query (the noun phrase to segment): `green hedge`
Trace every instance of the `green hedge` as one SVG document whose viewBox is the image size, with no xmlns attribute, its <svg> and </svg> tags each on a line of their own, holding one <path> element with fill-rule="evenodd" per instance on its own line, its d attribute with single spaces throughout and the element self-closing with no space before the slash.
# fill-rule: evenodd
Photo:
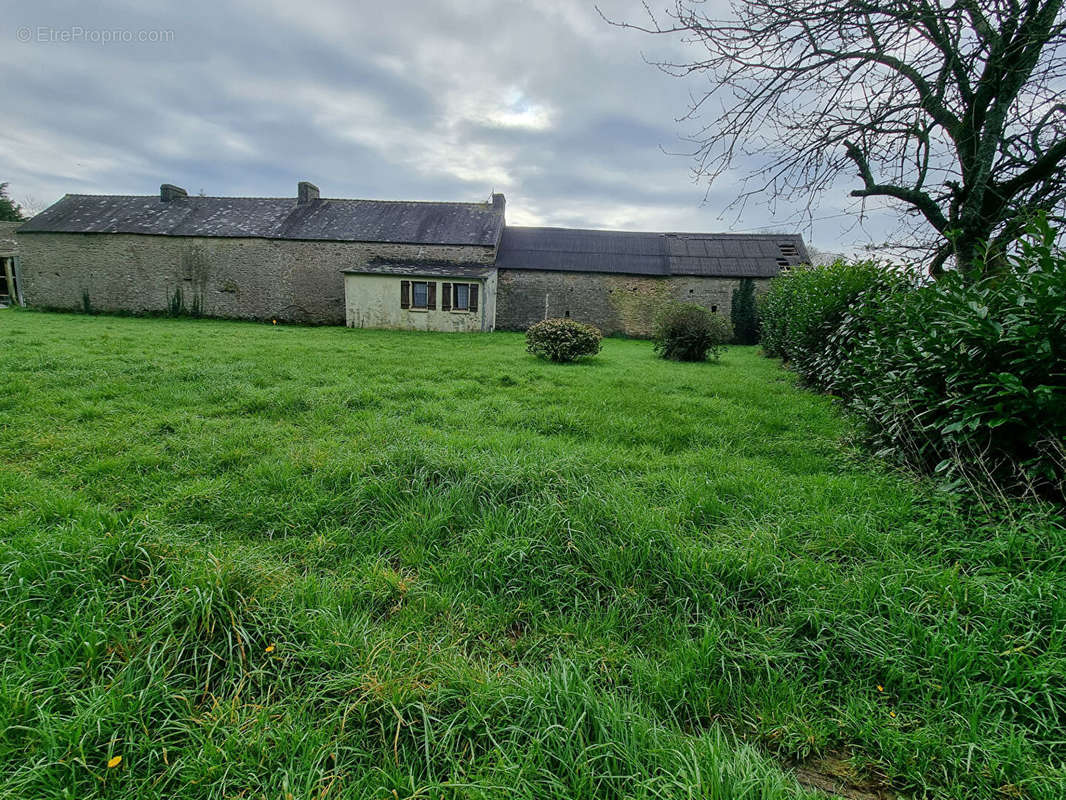
<svg viewBox="0 0 1066 800">
<path fill-rule="evenodd" d="M 821 389 L 813 362 L 823 351 L 829 336 L 838 326 L 844 313 L 859 294 L 879 281 L 885 273 L 884 267 L 874 262 L 851 263 L 839 261 L 831 265 L 818 267 L 794 267 L 772 280 L 769 292 L 760 299 L 761 343 L 767 354 L 779 357 L 792 364 L 808 380 Z"/>
<path fill-rule="evenodd" d="M 1054 233 L 1046 227 L 1032 232 L 1007 271 L 975 283 L 954 272 L 934 282 L 888 271 L 871 263 L 801 270 L 774 280 L 763 307 L 765 351 L 786 358 L 809 385 L 841 397 L 862 422 L 876 451 L 912 466 L 940 474 L 948 484 L 1064 498 L 1066 468 L 1066 255 L 1054 248 Z"/>
</svg>

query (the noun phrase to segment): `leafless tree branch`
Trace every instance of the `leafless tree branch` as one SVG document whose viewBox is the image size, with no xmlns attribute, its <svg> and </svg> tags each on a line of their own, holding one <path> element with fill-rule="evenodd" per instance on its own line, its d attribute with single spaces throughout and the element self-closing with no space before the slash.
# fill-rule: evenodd
<svg viewBox="0 0 1066 800">
<path fill-rule="evenodd" d="M 883 198 L 905 215 L 920 214 L 926 233 L 915 230 L 925 247 L 929 269 L 937 273 L 952 261 L 965 272 L 999 261 L 976 257 L 981 246 L 1009 247 L 1022 219 L 1040 210 L 1054 219 L 1066 216 L 1066 17 L 1063 0 L 787 0 L 735 0 L 731 19 L 712 19 L 701 0 L 675 0 L 672 9 L 659 15 L 645 4 L 645 23 L 607 20 L 617 26 L 660 36 L 679 36 L 700 49 L 698 57 L 684 62 L 657 61 L 657 66 L 672 76 L 707 75 L 711 90 L 696 96 L 683 120 L 700 122 L 691 137 L 697 177 L 712 182 L 737 164 L 758 163 L 737 201 L 807 198 L 807 206 L 843 174 L 856 173 L 862 185 L 850 193 L 858 198 Z M 712 117 L 712 99 L 721 101 L 724 110 Z"/>
</svg>

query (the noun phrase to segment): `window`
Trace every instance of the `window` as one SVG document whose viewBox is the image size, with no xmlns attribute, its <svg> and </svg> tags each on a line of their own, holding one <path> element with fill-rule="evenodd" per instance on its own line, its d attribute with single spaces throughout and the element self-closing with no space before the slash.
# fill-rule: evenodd
<svg viewBox="0 0 1066 800">
<path fill-rule="evenodd" d="M 436 310 L 436 282 L 401 280 L 400 305 L 402 309 L 421 310 Z"/>
<path fill-rule="evenodd" d="M 442 288 L 442 310 L 461 312 L 476 312 L 478 308 L 479 285 L 475 283 L 443 283 Z"/>
<path fill-rule="evenodd" d="M 413 282 L 412 287 L 413 291 L 412 308 L 426 308 L 428 305 L 428 284 L 425 282 Z"/>
</svg>

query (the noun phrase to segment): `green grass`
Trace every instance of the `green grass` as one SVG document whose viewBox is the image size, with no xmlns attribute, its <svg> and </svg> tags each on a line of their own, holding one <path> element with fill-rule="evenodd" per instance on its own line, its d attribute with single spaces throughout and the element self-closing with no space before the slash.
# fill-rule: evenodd
<svg viewBox="0 0 1066 800">
<path fill-rule="evenodd" d="M 610 340 L 592 362 L 561 367 L 525 355 L 521 335 L 445 335 L 266 326 L 234 322 L 89 317 L 8 310 L 0 316 L 0 797 L 365 798 L 793 798 L 806 796 L 783 767 L 829 755 L 836 767 L 911 795 L 959 798 L 1066 797 L 1066 538 L 1061 527 L 1033 512 L 994 524 L 965 517 L 919 485 L 854 457 L 841 444 L 849 429 L 826 398 L 797 390 L 790 375 L 751 348 L 731 348 L 717 365 L 660 362 L 646 342 Z"/>
</svg>

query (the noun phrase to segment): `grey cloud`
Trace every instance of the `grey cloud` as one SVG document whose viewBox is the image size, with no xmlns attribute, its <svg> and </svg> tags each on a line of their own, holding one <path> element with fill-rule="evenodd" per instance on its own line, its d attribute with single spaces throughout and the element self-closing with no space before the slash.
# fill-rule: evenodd
<svg viewBox="0 0 1066 800">
<path fill-rule="evenodd" d="M 0 133 L 0 180 L 10 181 L 14 195 L 52 202 L 65 192 L 151 192 L 164 180 L 214 194 L 292 194 L 296 179 L 311 178 L 329 195 L 408 199 L 483 199 L 493 189 L 508 193 L 509 219 L 520 222 L 648 229 L 720 230 L 776 225 L 764 206 L 749 203 L 740 221 L 723 211 L 739 191 L 735 184 L 716 185 L 711 193 L 691 181 L 691 160 L 662 152 L 685 150 L 675 118 L 685 112 L 689 92 L 702 84 L 668 78 L 642 61 L 641 49 L 655 56 L 683 53 L 679 42 L 634 34 L 605 25 L 589 1 L 410 0 L 388 5 L 323 0 L 298 4 L 276 0 L 186 0 L 182 2 L 41 3 L 18 5 L 0 24 L 3 107 L 11 110 Z M 15 31 L 21 27 L 173 30 L 173 41 L 155 44 L 17 43 Z M 639 3 L 606 0 L 606 13 L 632 19 L 641 13 Z M 815 230 L 830 247 L 841 226 L 824 222 Z M 825 200 L 832 212 L 843 202 L 844 190 Z"/>
</svg>

